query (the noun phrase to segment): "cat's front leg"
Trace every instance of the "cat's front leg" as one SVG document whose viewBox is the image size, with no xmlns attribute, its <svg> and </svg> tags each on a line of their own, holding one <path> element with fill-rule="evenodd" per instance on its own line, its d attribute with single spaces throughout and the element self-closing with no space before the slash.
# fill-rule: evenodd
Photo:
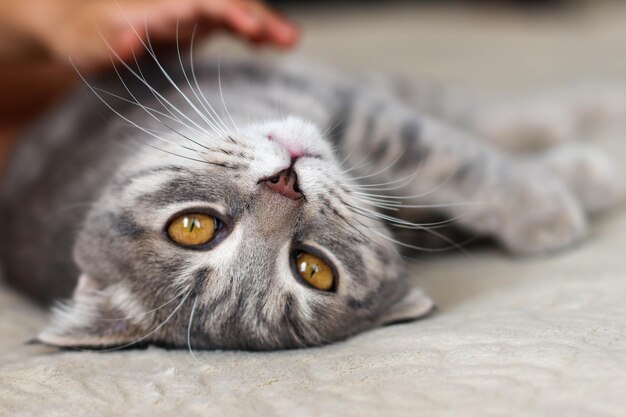
<svg viewBox="0 0 626 417">
<path fill-rule="evenodd" d="M 626 120 L 626 90 L 623 85 L 584 84 L 545 91 L 525 97 L 501 98 L 497 100 L 485 100 L 469 93 L 433 82 L 422 81 L 418 82 L 401 79 L 385 79 L 379 81 L 381 90 L 390 93 L 397 99 L 421 113 L 425 113 L 472 132 L 477 137 L 493 144 L 501 149 L 516 153 L 542 150 L 578 139 L 584 139 L 598 129 Z"/>
<path fill-rule="evenodd" d="M 367 159 L 367 164 L 355 170 L 369 182 L 368 187 L 360 196 L 383 209 L 403 207 L 398 213 L 410 222 L 412 212 L 431 208 L 454 220 L 461 227 L 476 234 L 492 236 L 515 254 L 533 254 L 549 252 L 571 245 L 586 235 L 587 221 L 584 211 L 575 197 L 555 174 L 535 164 L 527 164 L 483 142 L 436 119 L 418 116 L 402 106 L 387 104 L 372 107 L 377 111 L 361 118 L 369 121 L 366 128 L 354 126 L 343 141 L 344 152 L 353 152 L 349 159 L 354 164 Z M 402 187 L 383 185 L 376 188 L 376 184 L 403 184 Z"/>
</svg>

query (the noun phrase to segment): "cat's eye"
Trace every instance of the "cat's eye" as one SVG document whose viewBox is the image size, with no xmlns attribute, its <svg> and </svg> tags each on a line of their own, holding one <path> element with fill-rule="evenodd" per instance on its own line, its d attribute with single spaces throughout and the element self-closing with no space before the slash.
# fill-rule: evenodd
<svg viewBox="0 0 626 417">
<path fill-rule="evenodd" d="M 325 291 L 332 291 L 335 286 L 335 277 L 332 269 L 325 260 L 318 256 L 305 251 L 297 251 L 294 255 L 295 267 L 297 274 L 307 283 L 318 290 Z"/>
<path fill-rule="evenodd" d="M 186 213 L 175 218 L 170 222 L 166 230 L 168 237 L 174 242 L 187 247 L 195 247 L 204 245 L 210 242 L 214 238 L 219 226 L 219 221 L 211 215 L 199 213 Z"/>
</svg>

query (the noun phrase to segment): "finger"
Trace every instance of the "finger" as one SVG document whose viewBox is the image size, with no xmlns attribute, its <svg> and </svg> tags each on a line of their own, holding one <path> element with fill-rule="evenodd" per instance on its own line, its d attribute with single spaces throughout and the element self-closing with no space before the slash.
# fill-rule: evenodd
<svg viewBox="0 0 626 417">
<path fill-rule="evenodd" d="M 295 45 L 299 37 L 299 31 L 297 27 L 264 4 L 257 2 L 250 2 L 248 5 L 262 22 L 264 37 L 267 41 L 281 47 L 291 47 Z"/>
<path fill-rule="evenodd" d="M 269 43 L 283 47 L 291 47 L 297 42 L 298 34 L 297 28 L 261 3 L 255 1 L 233 0 L 227 1 L 209 2 L 203 0 L 201 4 L 206 18 L 221 24 L 235 34 L 245 38 L 250 41 L 257 44 Z"/>
<path fill-rule="evenodd" d="M 240 0 L 222 0 L 216 1 L 200 0 L 198 7 L 199 11 L 202 15 L 203 24 L 221 27 L 227 27 L 233 32 L 250 40 L 255 39 L 260 37 L 263 31 L 262 20 Z"/>
</svg>

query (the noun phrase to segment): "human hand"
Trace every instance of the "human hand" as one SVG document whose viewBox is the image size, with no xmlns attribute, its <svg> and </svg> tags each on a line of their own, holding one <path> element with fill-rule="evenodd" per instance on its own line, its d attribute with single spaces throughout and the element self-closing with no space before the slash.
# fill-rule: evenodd
<svg viewBox="0 0 626 417">
<path fill-rule="evenodd" d="M 99 0 L 95 1 L 73 0 L 31 0 L 18 3 L 9 7 L 20 8 L 15 14 L 23 38 L 37 48 L 39 58 L 67 62 L 68 57 L 83 71 L 94 71 L 111 65 L 111 56 L 116 56 L 123 60 L 133 59 L 133 55 L 145 52 L 142 42 L 149 36 L 152 43 L 188 45 L 193 33 L 197 27 L 197 37 L 218 31 L 228 31 L 255 44 L 272 45 L 283 48 L 292 47 L 298 40 L 298 29 L 259 0 Z"/>
</svg>

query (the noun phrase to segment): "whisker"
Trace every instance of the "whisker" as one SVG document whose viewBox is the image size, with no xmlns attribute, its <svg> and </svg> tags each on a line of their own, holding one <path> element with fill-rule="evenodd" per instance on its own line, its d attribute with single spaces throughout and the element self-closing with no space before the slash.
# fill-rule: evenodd
<svg viewBox="0 0 626 417">
<path fill-rule="evenodd" d="M 150 111 L 146 112 L 153 117 L 155 116 L 152 114 L 157 114 L 175 121 L 179 122 L 180 121 L 158 110 L 148 106 L 140 104 L 138 101 L 134 101 L 116 94 L 103 89 L 98 87 L 94 87 L 95 90 L 101 93 L 108 95 L 117 99 L 142 108 Z"/>
<path fill-rule="evenodd" d="M 351 178 L 353 181 L 357 181 L 376 176 L 381 174 L 388 170 L 398 162 L 398 160 L 404 155 L 400 152 L 397 157 L 386 166 L 378 171 L 374 172 L 375 173 L 360 176 Z M 343 172 L 343 174 L 346 174 L 351 171 L 358 168 L 358 165 L 357 165 Z M 364 159 L 365 161 L 369 156 L 369 152 Z"/>
<path fill-rule="evenodd" d="M 176 46 L 178 58 L 181 70 L 186 81 L 191 91 L 212 121 L 206 121 L 213 129 L 222 133 L 223 135 L 227 135 L 226 127 L 221 120 L 218 121 L 210 112 L 209 110 L 200 98 L 198 94 L 193 87 L 182 62 L 179 41 L 179 20 L 177 17 L 176 32 Z M 193 41 L 197 29 L 197 25 L 195 25 L 192 34 L 192 41 L 190 53 L 190 65 L 193 70 Z M 196 84 L 200 92 L 202 91 L 196 82 Z M 217 126 L 221 123 L 224 126 Z"/>
<path fill-rule="evenodd" d="M 195 39 L 196 29 L 197 25 L 193 30 L 190 45 L 190 50 L 189 54 L 190 66 L 192 78 L 197 89 L 199 93 L 203 100 L 212 112 L 219 123 L 228 131 L 228 128 L 219 115 L 219 114 L 214 108 L 208 100 L 200 87 L 198 80 L 196 76 L 194 61 Z M 236 124 L 234 128 L 238 131 Z"/>
<path fill-rule="evenodd" d="M 200 117 L 213 129 L 221 134 L 226 135 L 226 131 L 211 124 L 211 123 L 207 118 L 193 103 L 183 92 L 173 80 L 167 71 L 163 67 L 159 61 L 153 48 L 149 34 L 147 18 L 147 15 L 144 15 L 144 31 L 146 35 L 146 41 L 144 42 L 140 35 L 139 35 L 125 13 L 124 16 L 131 28 L 135 33 L 142 44 L 154 61 L 163 75 L 172 86 Z"/>
<path fill-rule="evenodd" d="M 192 289 L 187 292 L 187 293 L 182 300 L 171 313 L 167 316 L 165 320 L 158 325 L 158 326 L 148 333 L 141 337 L 133 341 L 128 343 L 121 346 L 117 346 L 113 348 L 99 350 L 103 352 L 108 352 L 123 349 L 138 343 L 146 339 L 154 334 L 160 330 L 164 326 L 168 323 L 171 318 L 177 313 L 192 292 Z"/>
<path fill-rule="evenodd" d="M 187 331 L 187 342 L 188 350 L 194 360 L 199 364 L 204 366 L 205 364 L 197 358 L 192 348 L 191 339 L 192 322 L 197 304 L 197 302 L 198 296 L 196 295 L 194 299 L 193 305 L 191 310 Z"/>
<path fill-rule="evenodd" d="M 361 208 L 356 207 L 346 204 L 353 213 L 373 220 L 377 217 L 380 219 L 385 220 L 392 223 L 398 220 L 399 224 L 406 223 L 414 226 L 414 229 L 418 229 L 435 236 L 443 240 L 451 245 L 450 247 L 438 248 L 428 248 L 406 243 L 380 233 L 373 228 L 370 228 L 372 232 L 398 245 L 406 248 L 420 251 L 433 253 L 438 252 L 442 252 L 454 248 L 459 250 L 469 256 L 469 253 L 461 246 L 444 235 L 425 227 L 388 216 L 382 215 L 376 212 L 370 212 L 371 214 L 360 212 Z M 362 210 L 369 211 L 364 209 Z"/>
<path fill-rule="evenodd" d="M 156 90 L 154 90 L 149 87 L 149 90 L 152 95 L 159 103 L 172 117 L 172 119 L 176 121 L 199 136 L 203 136 L 201 131 L 186 123 L 179 119 L 157 94 L 155 94 Z M 141 67 L 137 56 L 134 51 L 131 44 L 131 48 L 136 68 L 144 84 L 147 82 L 145 76 Z"/>
<path fill-rule="evenodd" d="M 141 107 L 144 111 L 161 124 L 173 132 L 184 138 L 192 143 L 197 145 L 205 149 L 209 149 L 202 144 L 198 142 L 193 140 L 167 124 L 150 112 L 148 107 L 142 104 L 138 100 L 128 87 L 121 76 L 114 61 L 111 59 L 114 69 L 116 73 L 122 84 L 126 90 L 135 101 L 134 103 L 130 100 L 126 100 Z M 177 122 L 181 124 L 186 127 L 189 127 L 183 123 L 177 118 L 169 116 L 161 112 L 154 110 L 169 119 Z M 201 157 L 200 153 L 195 149 L 187 147 L 183 147 L 197 153 Z M 114 94 L 114 96 L 118 97 L 123 100 L 125 99 Z M 136 60 L 138 67 L 139 65 Z M 197 133 L 193 128 L 193 130 Z M 133 53 L 134 56 L 134 50 Z"/>
<path fill-rule="evenodd" d="M 331 125 L 327 126 L 323 132 L 322 132 L 321 136 L 327 137 L 328 136 L 332 136 L 333 131 L 346 121 L 347 117 L 347 115 L 336 121 Z"/>
<path fill-rule="evenodd" d="M 495 202 L 489 201 L 469 201 L 467 202 L 445 203 L 419 204 L 405 204 L 401 202 L 395 203 L 382 203 L 388 205 L 392 207 L 401 208 L 442 208 L 457 207 L 476 206 L 492 204 L 495 204 Z M 368 197 L 364 197 L 354 196 L 359 200 L 367 202 L 373 200 L 368 200 Z"/>
<path fill-rule="evenodd" d="M 70 63 L 73 67 L 81 79 L 97 98 L 107 107 L 120 118 L 129 123 L 134 127 L 155 138 L 162 141 L 172 144 L 176 146 L 185 147 L 183 146 L 166 140 L 156 135 L 123 115 L 115 109 L 105 100 L 101 96 L 91 85 L 84 77 L 80 72 L 70 57 L 69 59 Z"/>
<path fill-rule="evenodd" d="M 175 111 L 206 134 L 210 135 L 213 133 L 208 131 L 186 115 L 185 113 L 180 110 L 155 89 L 151 86 L 143 76 L 139 76 L 136 71 L 131 68 L 119 55 L 112 47 L 101 32 L 99 31 L 100 36 L 103 41 L 109 50 L 124 67 L 144 85 L 156 96 L 157 96 L 171 107 Z M 145 48 L 145 44 L 132 25 L 131 27 Z M 128 17 L 124 14 L 124 15 L 128 21 Z M 161 64 L 156 61 L 158 66 Z M 149 55 L 151 55 L 149 49 L 148 51 Z"/>
<path fill-rule="evenodd" d="M 221 56 L 222 55 L 218 56 L 218 86 L 221 99 L 224 108 L 226 113 L 234 127 L 239 133 L 239 130 L 230 113 L 226 104 L 223 93 L 221 79 Z"/>
<path fill-rule="evenodd" d="M 209 148 L 202 144 L 197 141 L 193 140 L 167 124 L 162 121 L 145 109 L 150 109 L 164 116 L 173 121 L 175 121 L 181 124 L 187 128 L 189 128 L 189 126 L 182 122 L 177 118 L 168 110 L 172 116 L 169 116 L 161 112 L 152 109 L 140 103 L 139 101 L 129 89 L 119 73 L 115 64 L 112 59 L 112 61 L 115 71 L 126 90 L 131 96 L 135 101 L 135 102 L 126 99 L 113 94 L 112 95 L 121 99 L 137 105 L 143 108 L 147 113 L 164 126 L 173 132 L 184 138 L 189 141 L 203 148 L 208 150 Z M 138 69 L 142 75 L 136 55 L 133 50 L 133 55 L 135 58 L 136 65 L 138 66 Z M 191 149 L 194 151 L 200 156 L 201 156 L 196 149 Z M 155 97 L 163 106 L 163 103 L 155 96 Z M 197 134 L 198 133 L 195 129 L 191 129 Z"/>
<path fill-rule="evenodd" d="M 404 242 L 389 238 L 393 242 L 407 248 L 431 252 L 437 252 L 452 249 L 450 248 L 455 248 L 467 254 L 465 250 L 461 246 L 444 235 L 432 230 L 434 228 L 425 227 L 422 225 L 404 220 L 360 207 L 358 207 L 345 203 L 347 206 L 352 208 L 354 213 L 360 215 L 365 215 L 363 212 L 369 213 L 371 215 L 387 222 L 397 227 L 420 230 L 424 231 L 445 241 L 446 242 L 451 244 L 451 247 L 443 248 L 425 248 L 414 245 L 410 245 Z M 375 231 L 375 233 L 380 234 Z"/>
<path fill-rule="evenodd" d="M 345 157 L 339 162 L 338 167 L 341 168 L 349 159 L 357 148 L 356 144 L 353 145 L 351 149 Z"/>
<path fill-rule="evenodd" d="M 181 293 L 177 294 L 170 300 L 154 308 L 133 316 L 129 316 L 116 318 L 99 318 L 100 321 L 112 321 L 125 320 L 143 317 L 153 313 L 170 304 L 176 300 L 184 294 L 181 290 Z"/>
<path fill-rule="evenodd" d="M 423 161 L 420 162 L 416 169 L 410 174 L 402 178 L 384 182 L 383 183 L 363 184 L 358 183 L 351 186 L 351 188 L 362 189 L 366 189 L 372 191 L 389 191 L 399 189 L 407 186 L 410 181 L 420 172 L 423 167 Z M 393 187 L 382 187 L 386 185 L 399 184 L 401 185 L 396 185 Z M 356 178 L 358 179 L 351 178 L 352 181 L 357 181 L 365 178 Z"/>
<path fill-rule="evenodd" d="M 449 251 L 451 249 L 457 249 L 465 255 L 469 257 L 473 257 L 467 250 L 457 243 L 453 241 L 445 236 L 441 234 L 428 229 L 423 229 L 427 232 L 430 233 L 446 242 L 451 244 L 451 247 L 437 248 L 426 248 L 406 243 L 398 240 L 391 237 L 378 232 L 376 230 L 372 230 L 372 232 L 398 245 L 409 249 L 421 251 L 434 253 L 439 252 Z"/>
<path fill-rule="evenodd" d="M 189 157 L 165 150 L 163 149 L 145 142 L 128 134 L 127 136 L 134 140 L 135 140 L 144 145 L 168 154 L 186 159 L 191 161 L 223 167 L 224 168 L 232 169 L 234 168 L 224 163 L 220 163 L 206 160 L 202 159 L 198 159 Z"/>
</svg>

